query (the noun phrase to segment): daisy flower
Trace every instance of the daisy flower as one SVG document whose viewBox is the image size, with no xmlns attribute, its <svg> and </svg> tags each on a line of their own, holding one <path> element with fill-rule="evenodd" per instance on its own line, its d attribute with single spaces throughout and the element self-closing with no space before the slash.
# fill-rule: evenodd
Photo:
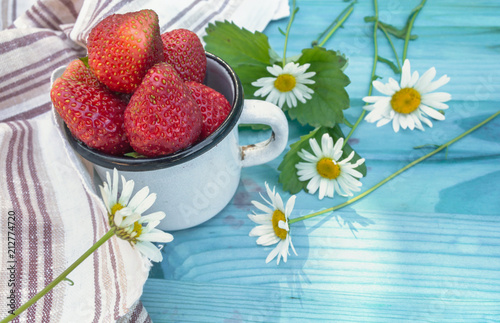
<svg viewBox="0 0 500 323">
<path fill-rule="evenodd" d="M 252 204 L 264 213 L 255 213 L 247 215 L 251 220 L 259 225 L 254 228 L 250 231 L 249 236 L 259 236 L 256 242 L 260 245 L 267 246 L 278 244 L 269 254 L 266 259 L 266 264 L 277 256 L 277 264 L 279 265 L 282 256 L 284 262 L 288 261 L 286 257 L 290 254 L 289 249 L 290 245 L 296 256 L 297 254 L 292 243 L 288 219 L 293 209 L 295 201 L 295 196 L 290 197 L 285 206 L 280 196 L 274 189 L 271 191 L 267 183 L 265 185 L 270 202 L 261 196 L 268 205 L 263 204 L 257 201 L 252 201 Z"/>
<path fill-rule="evenodd" d="M 432 81 L 436 75 L 436 71 L 433 66 L 420 77 L 417 71 L 411 73 L 409 60 L 405 60 L 402 70 L 400 85 L 394 79 L 390 78 L 388 83 L 384 84 L 377 80 L 372 83 L 375 88 L 381 93 L 388 96 L 370 96 L 363 98 L 364 102 L 371 103 L 363 108 L 370 112 L 366 115 L 365 120 L 370 123 L 377 122 L 377 127 L 384 125 L 392 121 L 394 131 L 398 132 L 400 128 L 413 130 L 415 128 L 423 130 L 422 122 L 432 128 L 432 122 L 426 117 L 430 117 L 436 120 L 444 120 L 445 116 L 435 109 L 443 110 L 448 109 L 448 104 L 442 103 L 451 100 L 451 95 L 444 92 L 431 92 L 448 83 L 450 79 L 446 74 L 436 81 Z"/>
<path fill-rule="evenodd" d="M 107 173 L 107 181 L 100 187 L 102 198 L 107 209 L 108 213 L 110 226 L 115 229 L 115 234 L 120 238 L 129 242 L 134 247 L 138 249 L 141 253 L 152 261 L 158 262 L 162 261 L 162 256 L 159 248 L 155 246 L 152 242 L 167 243 L 173 241 L 173 236 L 160 230 L 155 228 L 166 215 L 164 212 L 155 212 L 148 215 L 142 216 L 142 213 L 149 209 L 154 203 L 156 199 L 156 193 L 149 194 L 149 189 L 147 186 L 143 188 L 132 197 L 132 193 L 134 186 L 134 182 L 125 180 L 124 176 L 121 176 L 122 184 L 122 191 L 118 198 L 118 171 L 114 168 L 112 181 L 109 173 Z"/>
<path fill-rule="evenodd" d="M 297 63 L 290 62 L 286 64 L 284 68 L 277 65 L 269 66 L 267 68 L 268 72 L 274 76 L 272 77 L 263 77 L 252 83 L 253 86 L 260 88 L 253 94 L 256 96 L 266 97 L 266 101 L 278 105 L 281 109 L 286 101 L 289 108 L 296 107 L 297 105 L 297 99 L 303 103 L 312 98 L 313 90 L 304 84 L 315 84 L 314 80 L 309 79 L 317 73 L 313 72 L 305 72 L 310 66 L 310 64 L 305 64 L 301 66 Z"/>
<path fill-rule="evenodd" d="M 296 163 L 297 173 L 300 181 L 310 181 L 307 185 L 307 189 L 310 194 L 314 194 L 319 188 L 319 199 L 323 199 L 324 196 L 333 197 L 335 190 L 339 195 L 346 196 L 353 196 L 352 191 L 360 191 L 361 182 L 358 179 L 364 176 L 358 171 L 354 169 L 362 164 L 366 161 L 362 158 L 355 163 L 350 163 L 354 155 L 354 150 L 346 159 L 340 160 L 343 153 L 342 148 L 344 139 L 340 138 L 334 145 L 332 137 L 326 132 L 321 138 L 321 148 L 315 138 L 308 139 L 313 154 L 304 149 L 297 153 L 304 162 Z"/>
</svg>

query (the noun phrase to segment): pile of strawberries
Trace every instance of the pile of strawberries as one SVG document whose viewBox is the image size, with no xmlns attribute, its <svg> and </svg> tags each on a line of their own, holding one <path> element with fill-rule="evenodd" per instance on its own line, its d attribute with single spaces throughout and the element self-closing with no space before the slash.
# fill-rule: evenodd
<svg viewBox="0 0 500 323">
<path fill-rule="evenodd" d="M 122 155 L 133 151 L 147 157 L 164 156 L 186 148 L 205 138 L 218 128 L 230 112 L 231 106 L 223 95 L 202 83 L 205 77 L 207 60 L 201 41 L 195 33 L 185 29 L 178 29 L 160 34 L 158 16 L 153 10 L 143 10 L 136 12 L 108 16 L 92 29 L 87 42 L 88 60 L 78 59 L 71 62 L 61 77 L 54 82 L 50 94 L 54 107 L 74 136 L 91 148 L 113 155 Z"/>
</svg>

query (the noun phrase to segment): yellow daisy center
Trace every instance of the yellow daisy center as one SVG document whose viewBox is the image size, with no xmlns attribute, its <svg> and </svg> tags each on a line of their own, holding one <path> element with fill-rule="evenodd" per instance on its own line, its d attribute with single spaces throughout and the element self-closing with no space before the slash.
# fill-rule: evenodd
<svg viewBox="0 0 500 323">
<path fill-rule="evenodd" d="M 277 89 L 281 92 L 288 92 L 294 89 L 296 85 L 296 79 L 293 75 L 289 74 L 282 74 L 277 77 L 277 78 L 274 83 L 274 87 Z"/>
<path fill-rule="evenodd" d="M 116 214 L 116 212 L 124 208 L 124 206 L 118 203 L 116 203 L 111 209 L 111 214 L 114 215 Z"/>
<path fill-rule="evenodd" d="M 137 220 L 135 223 L 134 221 L 134 225 L 133 232 L 134 232 L 137 234 L 133 237 L 137 238 L 141 235 L 143 227 L 141 223 L 140 225 Z"/>
<path fill-rule="evenodd" d="M 272 219 L 272 223 L 275 234 L 282 240 L 286 239 L 287 235 L 287 231 L 284 229 L 280 228 L 278 224 L 279 224 L 280 221 L 286 222 L 285 214 L 281 211 L 276 209 L 273 213 Z"/>
<path fill-rule="evenodd" d="M 330 179 L 331 180 L 336 179 L 340 174 L 341 173 L 340 166 L 334 162 L 331 158 L 327 158 L 325 157 L 318 161 L 316 168 L 318 173 L 321 177 Z"/>
<path fill-rule="evenodd" d="M 408 114 L 416 110 L 419 106 L 421 102 L 421 96 L 419 92 L 413 88 L 403 88 L 397 92 L 393 95 L 390 102 L 393 109 L 397 112 L 405 114 Z"/>
</svg>

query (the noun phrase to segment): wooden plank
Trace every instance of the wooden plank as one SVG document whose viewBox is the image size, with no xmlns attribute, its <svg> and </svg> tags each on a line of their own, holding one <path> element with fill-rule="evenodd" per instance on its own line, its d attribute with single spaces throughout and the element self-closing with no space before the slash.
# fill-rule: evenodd
<svg viewBox="0 0 500 323">
<path fill-rule="evenodd" d="M 306 322 L 316 320 L 326 322 L 338 321 L 349 322 L 391 322 L 414 321 L 493 321 L 499 317 L 500 311 L 498 300 L 480 300 L 472 298 L 464 298 L 462 294 L 450 290 L 435 298 L 422 296 L 410 297 L 403 295 L 373 295 L 365 292 L 349 293 L 306 288 L 299 290 L 293 287 L 246 286 L 183 282 L 159 279 L 150 279 L 146 285 L 142 300 L 154 323 L 169 322 Z"/>
</svg>

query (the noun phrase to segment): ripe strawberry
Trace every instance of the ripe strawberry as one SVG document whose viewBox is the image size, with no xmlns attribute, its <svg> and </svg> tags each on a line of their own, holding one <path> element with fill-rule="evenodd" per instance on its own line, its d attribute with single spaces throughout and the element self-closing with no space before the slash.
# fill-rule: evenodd
<svg viewBox="0 0 500 323">
<path fill-rule="evenodd" d="M 222 124 L 229 114 L 232 108 L 231 105 L 222 94 L 203 84 L 195 82 L 187 82 L 186 85 L 190 90 L 193 97 L 200 107 L 203 119 L 202 130 L 200 136 L 200 140 L 204 139 L 212 133 Z"/>
<path fill-rule="evenodd" d="M 112 155 L 120 155 L 132 151 L 127 139 L 123 125 L 123 114 L 126 104 L 111 92 L 107 87 L 100 83 L 83 62 L 77 59 L 71 62 L 61 77 L 54 82 L 50 93 L 53 104 L 56 110 L 68 127 L 71 133 L 78 139 L 90 147 Z"/>
<path fill-rule="evenodd" d="M 132 93 L 138 86 L 149 68 L 163 59 L 163 45 L 159 28 L 158 16 L 153 10 L 142 10 L 141 11 L 122 14 L 114 14 L 106 17 L 91 30 L 87 43 L 89 66 L 98 79 L 113 91 Z"/>
<path fill-rule="evenodd" d="M 161 36 L 163 42 L 164 60 L 166 62 L 173 66 L 180 76 L 185 82 L 190 81 L 195 81 L 201 83 L 205 79 L 207 60 L 203 46 L 198 36 L 192 31 L 185 29 L 177 29 L 164 33 Z"/>
<path fill-rule="evenodd" d="M 134 93 L 125 111 L 125 128 L 133 148 L 137 152 L 148 157 L 167 155 L 192 145 L 200 135 L 202 124 L 201 110 L 192 97 L 186 86 L 172 66 L 166 63 L 162 62 L 152 67 L 145 76 L 141 84 Z"/>
<path fill-rule="evenodd" d="M 76 59 L 70 62 L 61 76 L 61 78 L 70 79 L 76 81 L 83 82 L 89 85 L 95 86 L 99 86 L 100 82 L 98 80 L 85 63 L 80 59 Z"/>
</svg>

